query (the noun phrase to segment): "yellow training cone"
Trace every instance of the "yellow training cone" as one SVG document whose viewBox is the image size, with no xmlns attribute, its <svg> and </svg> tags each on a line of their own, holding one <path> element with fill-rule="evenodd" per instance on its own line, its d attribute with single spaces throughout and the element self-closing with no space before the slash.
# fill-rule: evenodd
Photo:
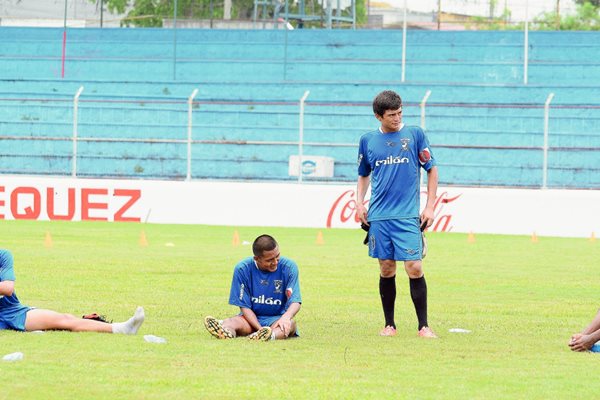
<svg viewBox="0 0 600 400">
<path fill-rule="evenodd" d="M 316 242 L 317 245 L 322 245 L 324 244 L 324 240 L 323 235 L 321 231 L 319 231 L 317 235 Z"/>
<path fill-rule="evenodd" d="M 589 240 L 592 242 L 595 242 L 596 240 L 595 232 L 592 232 Z"/>
<path fill-rule="evenodd" d="M 240 244 L 240 239 L 239 234 L 237 230 L 235 230 L 233 236 L 232 241 L 232 245 L 235 246 L 239 246 Z"/>
<path fill-rule="evenodd" d="M 534 231 L 531 237 L 531 241 L 535 243 L 537 243 L 538 242 L 538 238 L 535 231 Z"/>
<path fill-rule="evenodd" d="M 474 243 L 475 241 L 475 237 L 472 231 L 470 232 L 469 233 L 467 239 L 468 243 Z"/>
<path fill-rule="evenodd" d="M 145 232 L 142 230 L 140 234 L 139 243 L 139 244 L 141 247 L 145 247 L 148 246 L 148 243 Z"/>
<path fill-rule="evenodd" d="M 49 232 L 46 232 L 45 240 L 44 245 L 46 248 L 52 247 L 52 240 L 51 236 Z"/>
</svg>

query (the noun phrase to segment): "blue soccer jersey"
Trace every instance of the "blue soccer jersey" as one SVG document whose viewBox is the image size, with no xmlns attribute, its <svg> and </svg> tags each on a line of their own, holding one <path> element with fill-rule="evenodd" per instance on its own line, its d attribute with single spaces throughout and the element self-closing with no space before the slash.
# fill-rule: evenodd
<svg viewBox="0 0 600 400">
<path fill-rule="evenodd" d="M 26 314 L 31 308 L 21 304 L 18 299 L 14 291 L 10 296 L 0 295 L 0 329 L 13 329 L 21 331 L 25 331 Z M 7 281 L 15 281 L 15 275 L 13 265 L 13 256 L 9 251 L 0 249 L 0 282 Z"/>
<path fill-rule="evenodd" d="M 426 136 L 420 127 L 412 126 L 403 126 L 398 132 L 384 133 L 378 130 L 365 134 L 360 137 L 358 157 L 358 175 L 365 177 L 370 175 L 371 187 L 371 196 L 368 214 L 368 221 L 419 217 L 420 205 L 420 167 L 428 171 L 436 164 Z"/>
<path fill-rule="evenodd" d="M 234 269 L 229 300 L 229 304 L 250 309 L 258 316 L 274 316 L 283 315 L 291 303 L 301 303 L 301 298 L 298 274 L 298 268 L 295 262 L 285 257 L 280 257 L 276 272 L 266 272 L 259 269 L 252 257 L 248 257 L 237 264 Z"/>
</svg>

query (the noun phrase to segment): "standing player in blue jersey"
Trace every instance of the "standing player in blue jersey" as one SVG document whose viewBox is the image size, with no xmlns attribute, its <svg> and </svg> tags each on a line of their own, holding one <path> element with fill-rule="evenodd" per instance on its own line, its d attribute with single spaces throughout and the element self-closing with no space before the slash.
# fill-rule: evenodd
<svg viewBox="0 0 600 400">
<path fill-rule="evenodd" d="M 357 214 L 362 223 L 369 225 L 368 243 L 370 256 L 379 260 L 380 272 L 379 288 L 386 325 L 379 335 L 386 336 L 395 336 L 397 331 L 394 316 L 394 310 L 396 294 L 396 278 L 397 261 L 403 261 L 405 270 L 409 278 L 410 292 L 418 320 L 418 333 L 420 337 L 436 338 L 427 321 L 427 287 L 422 267 L 423 249 L 422 229 L 429 227 L 433 222 L 438 179 L 437 167 L 427 139 L 422 129 L 415 126 L 407 126 L 402 123 L 402 100 L 398 94 L 390 90 L 386 90 L 377 95 L 372 103 L 375 116 L 381 124 L 378 130 L 365 134 L 360 138 L 358 157 Z M 420 214 L 420 167 L 427 171 L 427 202 L 424 209 Z M 371 185 L 371 197 L 368 212 L 365 206 L 365 198 L 369 185 Z"/>
<path fill-rule="evenodd" d="M 255 239 L 252 247 L 254 256 L 243 259 L 235 267 L 230 292 L 229 304 L 240 307 L 241 312 L 237 315 L 222 321 L 210 316 L 205 317 L 205 327 L 214 336 L 220 339 L 228 339 L 243 335 L 254 340 L 261 340 L 286 339 L 297 335 L 297 326 L 293 318 L 299 311 L 301 307 L 301 298 L 298 274 L 298 268 L 295 262 L 290 259 L 280 256 L 279 246 L 274 238 L 268 235 L 261 235 Z"/>
<path fill-rule="evenodd" d="M 138 307 L 133 317 L 123 323 L 110 323 L 89 319 L 78 318 L 70 314 L 64 314 L 49 310 L 29 307 L 20 303 L 14 291 L 15 282 L 14 263 L 12 254 L 7 250 L 0 249 L 0 330 L 7 329 L 19 331 L 64 330 L 78 332 L 88 331 L 95 332 L 130 334 L 136 334 L 144 320 L 144 311 L 142 307 Z"/>
</svg>

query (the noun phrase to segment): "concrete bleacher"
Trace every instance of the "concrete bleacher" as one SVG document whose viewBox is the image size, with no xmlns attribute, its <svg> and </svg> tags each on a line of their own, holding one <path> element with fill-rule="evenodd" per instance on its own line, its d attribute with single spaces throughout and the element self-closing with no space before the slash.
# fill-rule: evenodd
<svg viewBox="0 0 600 400">
<path fill-rule="evenodd" d="M 68 29 L 65 78 L 61 78 L 62 29 L 0 28 L 3 45 L 0 51 L 0 173 L 70 175 L 73 127 L 73 96 L 82 85 L 78 118 L 78 176 L 181 179 L 186 176 L 188 96 L 198 88 L 193 110 L 192 178 L 288 180 L 288 156 L 298 153 L 298 101 L 305 91 L 311 91 L 306 104 L 304 126 L 305 154 L 335 158 L 335 177 L 320 180 L 355 181 L 356 144 L 361 134 L 377 127 L 370 105 L 372 97 L 388 87 L 399 91 L 405 102 L 405 123 L 420 125 L 419 101 L 431 90 L 426 110 L 426 129 L 441 168 L 440 182 L 447 185 L 493 185 L 535 187 L 542 185 L 543 105 L 550 92 L 555 94 L 550 112 L 549 187 L 600 188 L 600 156 L 600 34 L 589 32 L 530 32 L 528 85 L 523 84 L 523 32 L 443 32 L 409 31 L 405 82 L 400 82 L 402 31 L 254 31 L 180 30 L 156 29 Z M 177 54 L 172 53 L 175 36 Z"/>
</svg>

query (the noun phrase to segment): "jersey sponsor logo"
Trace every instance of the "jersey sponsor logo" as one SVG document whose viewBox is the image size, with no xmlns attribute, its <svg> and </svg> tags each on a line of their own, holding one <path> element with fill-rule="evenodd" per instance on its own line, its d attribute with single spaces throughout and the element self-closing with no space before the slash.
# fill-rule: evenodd
<svg viewBox="0 0 600 400">
<path fill-rule="evenodd" d="M 360 167 L 361 162 L 363 158 L 363 154 L 359 154 L 357 162 L 357 163 Z"/>
<path fill-rule="evenodd" d="M 242 300 L 243 298 L 244 293 L 244 289 L 245 287 L 243 283 L 240 285 L 239 300 Z"/>
<path fill-rule="evenodd" d="M 409 159 L 406 157 L 402 157 L 398 156 L 394 157 L 390 155 L 386 158 L 382 160 L 376 160 L 375 165 L 375 167 L 379 167 L 381 165 L 389 165 L 398 164 L 409 163 Z"/>
<path fill-rule="evenodd" d="M 265 295 L 262 295 L 258 297 L 252 297 L 252 302 L 257 304 L 276 305 L 280 305 L 282 304 L 281 300 L 277 299 L 275 299 L 272 297 L 266 298 Z"/>
<path fill-rule="evenodd" d="M 425 164 L 431 159 L 431 155 L 429 150 L 428 148 L 424 148 L 419 154 L 419 160 L 421 164 Z"/>
</svg>

